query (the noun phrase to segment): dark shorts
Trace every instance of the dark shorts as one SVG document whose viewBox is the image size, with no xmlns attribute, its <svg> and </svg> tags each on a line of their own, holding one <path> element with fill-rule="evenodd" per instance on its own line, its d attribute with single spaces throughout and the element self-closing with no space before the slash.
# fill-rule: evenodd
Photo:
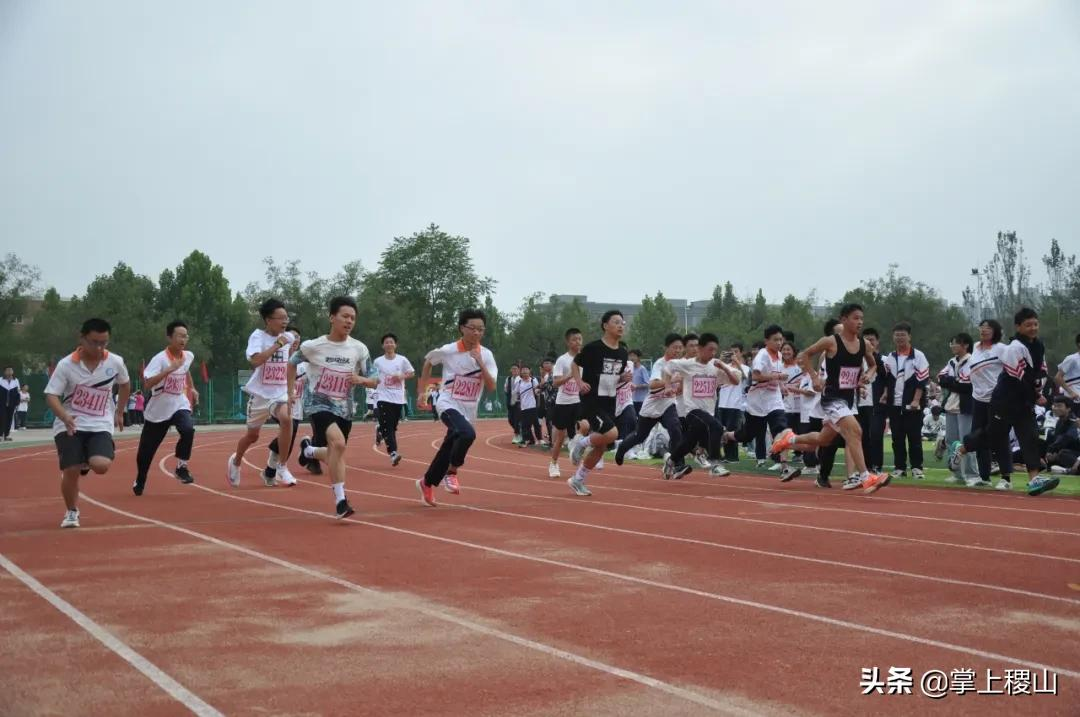
<svg viewBox="0 0 1080 717">
<path fill-rule="evenodd" d="M 352 426 L 352 421 L 340 417 L 325 411 L 322 411 L 311 414 L 308 419 L 313 431 L 313 445 L 317 447 L 324 447 L 328 444 L 326 438 L 328 428 L 332 425 L 337 425 L 341 431 L 346 441 L 348 440 Z"/>
<path fill-rule="evenodd" d="M 56 435 L 54 439 L 58 454 L 61 470 L 81 466 L 87 463 L 91 457 L 98 456 L 113 460 L 115 453 L 115 449 L 112 435 L 108 432 L 95 432 L 77 431 L 74 435 L 70 435 L 66 432 Z"/>
<path fill-rule="evenodd" d="M 617 424 L 616 420 L 613 415 L 602 407 L 582 405 L 580 417 L 588 421 L 592 432 L 597 433 L 604 434 L 610 431 L 616 430 Z"/>
<path fill-rule="evenodd" d="M 554 404 L 553 407 L 552 423 L 557 430 L 576 431 L 575 426 L 580 413 L 580 403 L 572 404 Z"/>
</svg>

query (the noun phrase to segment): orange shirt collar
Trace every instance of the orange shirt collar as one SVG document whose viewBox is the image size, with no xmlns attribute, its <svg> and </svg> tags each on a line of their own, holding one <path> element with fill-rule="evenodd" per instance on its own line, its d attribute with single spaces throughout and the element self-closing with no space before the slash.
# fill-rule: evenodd
<svg viewBox="0 0 1080 717">
<path fill-rule="evenodd" d="M 76 347 L 70 357 L 73 361 L 81 363 L 81 347 Z M 107 358 L 109 354 L 108 350 L 103 350 L 103 360 Z"/>
</svg>

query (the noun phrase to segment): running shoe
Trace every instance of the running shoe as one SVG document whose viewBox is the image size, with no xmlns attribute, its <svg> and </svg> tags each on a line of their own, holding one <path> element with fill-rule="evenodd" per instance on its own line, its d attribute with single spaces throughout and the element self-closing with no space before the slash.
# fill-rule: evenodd
<svg viewBox="0 0 1080 717">
<path fill-rule="evenodd" d="M 264 484 L 268 487 L 273 487 L 276 483 L 276 477 L 277 471 L 265 467 L 261 474 Z"/>
<path fill-rule="evenodd" d="M 554 462 L 549 463 L 548 474 L 549 478 L 554 479 L 561 478 L 561 474 L 558 463 Z"/>
<path fill-rule="evenodd" d="M 624 441 L 619 441 L 615 451 L 614 460 L 617 466 L 621 466 L 623 465 L 626 454 L 629 449 Z"/>
<path fill-rule="evenodd" d="M 832 485 L 829 478 L 819 475 L 815 480 L 815 485 L 820 488 L 832 489 Z"/>
<path fill-rule="evenodd" d="M 398 465 L 402 459 L 401 455 L 395 452 L 390 455 L 391 461 L 391 466 L 393 467 Z"/>
<path fill-rule="evenodd" d="M 889 474 L 877 474 L 869 473 L 862 483 L 864 494 L 869 495 L 886 486 L 891 482 L 892 478 Z"/>
<path fill-rule="evenodd" d="M 227 466 L 227 482 L 233 487 L 237 487 L 240 485 L 241 477 L 241 472 L 240 467 L 234 463 L 237 454 L 233 453 L 228 459 Z"/>
<path fill-rule="evenodd" d="M 912 475 L 913 479 L 919 480 L 923 480 L 925 477 L 923 470 L 919 468 L 912 468 Z"/>
<path fill-rule="evenodd" d="M 312 459 L 308 459 L 306 468 L 309 473 L 313 475 L 322 475 L 323 473 L 320 461 Z"/>
<path fill-rule="evenodd" d="M 966 486 L 970 488 L 988 488 L 992 486 L 991 482 L 987 480 L 983 480 L 980 476 L 980 478 L 972 478 L 965 481 Z"/>
<path fill-rule="evenodd" d="M 711 468 L 712 464 L 704 453 L 697 453 L 694 458 L 695 462 L 703 469 L 707 470 Z"/>
<path fill-rule="evenodd" d="M 906 469 L 895 469 L 891 474 L 891 478 L 896 479 L 901 479 L 906 477 Z"/>
<path fill-rule="evenodd" d="M 717 477 L 723 477 L 730 476 L 731 472 L 724 465 L 717 463 L 712 466 L 710 470 L 710 475 Z"/>
<path fill-rule="evenodd" d="M 948 446 L 946 463 L 949 470 L 955 472 L 959 471 L 963 455 L 960 451 L 963 442 L 955 440 Z"/>
<path fill-rule="evenodd" d="M 1011 481 L 1003 478 L 999 479 L 998 483 L 994 486 L 995 490 L 1004 491 L 1008 491 L 1012 490 L 1012 486 Z"/>
<path fill-rule="evenodd" d="M 678 480 L 692 472 L 692 467 L 688 464 L 684 463 L 683 465 L 679 466 L 675 466 L 672 473 L 672 479 Z"/>
<path fill-rule="evenodd" d="M 779 454 L 794 447 L 797 437 L 796 433 L 791 429 L 785 429 L 773 442 L 770 449 L 770 454 Z"/>
<path fill-rule="evenodd" d="M 854 474 L 849 476 L 842 485 L 842 490 L 851 490 L 859 488 L 862 486 L 862 479 L 858 474 Z M 819 481 L 822 479 L 819 475 Z"/>
<path fill-rule="evenodd" d="M 346 498 L 341 500 L 336 503 L 336 515 L 337 519 L 342 519 L 353 515 L 355 511 L 348 502 Z"/>
<path fill-rule="evenodd" d="M 674 472 L 674 466 L 671 460 L 670 454 L 666 454 L 664 460 L 662 467 L 662 476 L 664 480 L 670 480 Z"/>
<path fill-rule="evenodd" d="M 176 478 L 183 484 L 189 484 L 194 483 L 194 479 L 186 465 L 184 466 L 178 466 L 175 471 Z"/>
<path fill-rule="evenodd" d="M 819 466 L 811 466 L 813 467 L 808 467 L 803 470 L 803 475 L 810 476 L 818 476 L 820 471 Z"/>
<path fill-rule="evenodd" d="M 447 492 L 455 495 L 460 494 L 460 485 L 456 474 L 452 473 L 449 473 L 444 476 L 444 487 Z"/>
<path fill-rule="evenodd" d="M 788 482 L 801 475 L 803 469 L 789 465 L 784 468 L 781 474 L 780 479 L 781 482 Z"/>
<path fill-rule="evenodd" d="M 293 486 L 298 482 L 285 465 L 281 465 L 277 471 L 277 480 L 285 486 Z"/>
<path fill-rule="evenodd" d="M 136 479 L 133 483 L 132 488 L 133 492 L 135 496 L 140 496 L 144 493 L 145 483 L 140 481 Z"/>
<path fill-rule="evenodd" d="M 80 527 L 80 523 L 79 518 L 80 518 L 78 509 L 67 510 L 65 516 L 60 525 L 61 528 L 76 528 Z"/>
<path fill-rule="evenodd" d="M 584 480 L 580 478 L 576 474 L 568 479 L 567 483 L 572 491 L 579 496 L 591 496 L 591 493 L 586 486 Z"/>
<path fill-rule="evenodd" d="M 1059 485 L 1060 479 L 1055 476 L 1040 476 L 1028 482 L 1027 491 L 1029 496 L 1036 496 L 1054 489 Z"/>
<path fill-rule="evenodd" d="M 434 498 L 434 492 L 432 486 L 428 485 L 425 480 L 422 478 L 416 481 L 416 486 L 421 498 L 421 502 L 425 505 L 435 507 L 437 504 Z"/>
</svg>

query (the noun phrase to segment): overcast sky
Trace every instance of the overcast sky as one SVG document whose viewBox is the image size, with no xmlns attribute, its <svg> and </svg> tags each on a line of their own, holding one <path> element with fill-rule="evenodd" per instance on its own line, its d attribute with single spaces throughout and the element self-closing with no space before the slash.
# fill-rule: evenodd
<svg viewBox="0 0 1080 717">
<path fill-rule="evenodd" d="M 1027 1 L 837 2 L 449 2 L 194 2 L 0 0 L 0 246 L 41 267 L 47 284 L 69 296 L 122 260 L 152 277 L 198 247 L 224 266 L 235 290 L 260 277 L 261 257 L 302 258 L 304 267 L 328 274 L 357 257 L 372 269 L 389 240 L 435 224 L 471 239 L 476 269 L 499 280 L 496 303 L 509 310 L 530 292 L 588 294 L 592 300 L 632 301 L 661 289 L 668 297 L 706 299 L 714 285 L 730 279 L 742 295 L 763 286 L 770 301 L 790 292 L 832 301 L 863 279 L 883 275 L 890 263 L 957 300 L 972 266 L 989 260 L 996 231 L 1015 228 L 1025 240 L 1034 265 L 1054 236 L 1071 252 L 1080 250 L 1080 3 Z"/>
</svg>

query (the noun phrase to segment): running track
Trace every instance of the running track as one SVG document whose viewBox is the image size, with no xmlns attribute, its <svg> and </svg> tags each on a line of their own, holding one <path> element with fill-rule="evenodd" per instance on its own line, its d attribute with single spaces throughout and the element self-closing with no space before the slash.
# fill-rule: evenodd
<svg viewBox="0 0 1080 717">
<path fill-rule="evenodd" d="M 82 529 L 63 532 L 54 452 L 46 445 L 0 453 L 0 714 L 437 714 L 441 715 L 940 714 L 1080 714 L 1080 500 L 1051 495 L 1040 497 L 892 486 L 872 497 L 816 489 L 805 479 L 786 486 L 756 475 L 662 481 L 654 468 L 612 465 L 590 477 L 593 498 L 574 498 L 563 481 L 548 480 L 544 455 L 511 446 L 503 422 L 483 422 L 457 497 L 440 492 L 438 509 L 421 507 L 413 484 L 441 436 L 434 423 L 413 421 L 402 425 L 402 464 L 395 469 L 371 446 L 371 424 L 355 426 L 346 483 L 357 515 L 342 523 L 331 518 L 332 495 L 324 480 L 295 469 L 300 486 L 265 488 L 250 464 L 240 489 L 226 487 L 223 466 L 238 433 L 202 433 L 191 465 L 199 483 L 183 487 L 168 475 L 173 459 L 163 460 L 141 499 L 131 495 L 135 442 L 121 440 L 111 474 L 83 480 Z M 935 701 L 919 694 L 918 678 L 928 670 L 964 668 L 1003 675 L 1006 668 L 1057 672 L 1058 695 L 957 695 Z M 916 680 L 912 695 L 861 695 L 861 667 L 911 667 Z M 266 453 L 259 447 L 246 456 L 260 465 Z M 158 455 L 171 456 L 171 439 Z"/>
</svg>

